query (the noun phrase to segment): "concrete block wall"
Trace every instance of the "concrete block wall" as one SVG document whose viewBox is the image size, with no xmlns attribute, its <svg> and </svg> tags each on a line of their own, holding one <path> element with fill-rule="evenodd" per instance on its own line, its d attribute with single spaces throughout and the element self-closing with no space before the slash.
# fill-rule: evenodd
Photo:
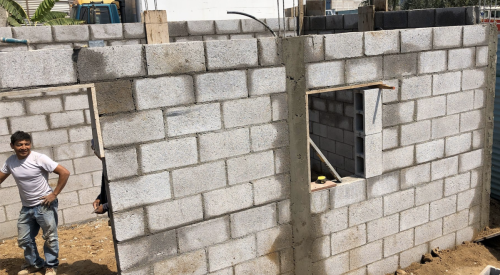
<svg viewBox="0 0 500 275">
<path fill-rule="evenodd" d="M 310 198 L 315 240 L 313 246 L 313 274 L 331 274 L 332 269 L 338 274 L 353 272 L 357 274 L 384 274 L 393 272 L 399 267 L 403 268 L 420 259 L 421 255 L 438 246 L 442 249 L 451 248 L 473 238 L 480 228 L 482 205 L 483 190 L 488 183 L 482 180 L 488 169 L 485 158 L 486 93 L 493 91 L 488 81 L 491 67 L 477 60 L 487 58 L 485 52 L 489 42 L 487 25 L 366 32 L 360 41 L 362 51 L 354 51 L 355 46 L 331 48 L 326 46 L 316 52 L 317 59 L 306 64 L 306 76 L 309 90 L 323 89 L 329 86 L 342 86 L 379 81 L 395 86 L 396 90 L 380 90 L 382 95 L 378 116 L 370 115 L 365 122 L 380 119 L 381 137 L 370 147 L 380 148 L 381 160 L 364 163 L 367 168 L 379 170 L 379 175 L 362 178 L 344 178 L 344 182 L 336 187 L 312 193 Z M 310 73 L 314 67 L 321 67 L 330 74 L 344 75 L 336 79 Z M 314 39 L 327 45 L 339 35 L 324 35 Z M 445 41 L 441 36 L 457 31 L 458 39 Z M 353 40 L 357 34 L 340 34 Z M 495 56 L 494 50 L 489 55 Z"/>
<path fill-rule="evenodd" d="M 100 192 L 102 169 L 102 163 L 93 153 L 89 146 L 92 136 L 86 89 L 70 89 L 56 92 L 26 93 L 21 95 L 3 96 L 0 92 L 0 163 L 5 163 L 5 161 L 13 152 L 9 145 L 10 141 L 10 135 L 19 130 L 25 131 L 33 135 L 33 150 L 47 155 L 70 171 L 71 176 L 63 192 L 58 196 L 59 202 L 59 225 L 76 223 L 96 218 L 97 214 L 90 214 L 92 208 L 91 204 Z M 0 187 L 0 239 L 17 236 L 17 221 L 21 206 L 21 202 L 15 180 L 10 176 Z M 57 183 L 57 175 L 50 173 L 49 182 L 54 189 Z"/>
<path fill-rule="evenodd" d="M 309 135 L 335 169 L 341 177 L 350 176 L 355 174 L 354 159 L 354 96 L 353 90 L 342 91 L 309 95 Z M 318 175 L 323 175 L 330 179 L 332 178 L 331 172 L 325 164 L 320 161 L 320 159 L 311 146 L 311 170 L 313 173 L 311 180 L 315 180 Z"/>
</svg>

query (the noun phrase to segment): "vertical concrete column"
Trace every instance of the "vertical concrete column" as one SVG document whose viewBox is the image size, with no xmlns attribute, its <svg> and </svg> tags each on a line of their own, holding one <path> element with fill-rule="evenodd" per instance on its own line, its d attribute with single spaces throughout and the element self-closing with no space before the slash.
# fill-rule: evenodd
<svg viewBox="0 0 500 275">
<path fill-rule="evenodd" d="M 306 84 L 304 56 L 304 36 L 283 39 L 283 56 L 286 69 L 286 87 L 288 95 L 289 116 L 288 118 L 290 138 L 290 162 L 291 188 L 290 192 L 291 204 L 291 215 L 293 230 L 293 244 L 295 267 L 295 274 L 306 275 L 312 274 L 312 265 L 311 250 L 313 241 L 312 234 L 312 223 L 310 207 L 310 189 L 309 184 L 310 180 L 309 159 L 308 160 L 309 147 L 307 139 L 307 124 L 309 120 L 307 109 Z"/>
<path fill-rule="evenodd" d="M 489 33 L 488 40 L 489 40 L 488 51 L 488 66 L 489 68 L 487 78 L 487 86 L 485 96 L 485 100 L 486 104 L 484 118 L 485 116 L 485 124 L 484 139 L 485 143 L 484 147 L 483 160 L 482 196 L 481 207 L 481 215 L 480 228 L 488 227 L 489 221 L 490 198 L 491 188 L 491 172 L 490 168 L 492 163 L 491 160 L 492 155 L 493 133 L 494 123 L 493 118 L 495 87 L 496 77 L 497 45 L 498 41 L 497 37 L 498 33 L 497 29 L 495 25 L 490 24 L 488 29 Z"/>
</svg>

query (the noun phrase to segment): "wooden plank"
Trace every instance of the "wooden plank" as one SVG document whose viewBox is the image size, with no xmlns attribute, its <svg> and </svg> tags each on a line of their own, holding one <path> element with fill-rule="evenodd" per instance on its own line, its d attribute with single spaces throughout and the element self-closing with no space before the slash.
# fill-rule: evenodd
<svg viewBox="0 0 500 275">
<path fill-rule="evenodd" d="M 94 87 L 94 83 L 90 83 L 88 84 L 83 84 L 67 86 L 46 87 L 46 88 L 27 89 L 23 90 L 16 90 L 8 92 L 0 92 L 0 98 L 4 97 L 13 96 L 19 96 L 32 94 L 37 93 L 41 93 L 52 92 L 68 90 L 80 89 L 85 88 Z"/>
<path fill-rule="evenodd" d="M 148 11 L 145 11 L 143 16 L 145 24 L 147 43 L 150 44 L 162 44 L 170 42 L 169 35 L 168 26 L 167 15 L 165 10 L 152 10 Z"/>
<path fill-rule="evenodd" d="M 388 0 L 373 0 L 373 3 L 375 7 L 375 11 L 388 11 Z"/>
<path fill-rule="evenodd" d="M 91 122 L 92 134 L 94 142 L 94 151 L 97 156 L 101 158 L 105 158 L 102 137 L 101 129 L 98 111 L 96 95 L 95 87 L 91 87 L 87 89 L 88 100 L 89 102 L 89 107 Z"/>
<path fill-rule="evenodd" d="M 372 31 L 374 30 L 375 10 L 375 6 L 364 6 L 362 7 L 358 7 L 358 31 L 361 32 Z"/>
<path fill-rule="evenodd" d="M 321 151 L 316 145 L 310 137 L 308 137 L 309 141 L 309 142 L 318 154 L 322 160 L 327 166 L 331 172 L 334 177 L 340 182 L 342 182 L 342 179 L 333 167 L 326 158 Z"/>
<path fill-rule="evenodd" d="M 311 192 L 319 191 L 322 190 L 334 187 L 338 186 L 336 185 L 338 184 L 331 181 L 327 181 L 323 184 L 319 184 L 315 182 L 311 182 L 310 184 L 311 188 Z"/>
<path fill-rule="evenodd" d="M 305 14 L 304 7 L 304 0 L 298 0 L 298 19 L 299 23 L 297 24 L 299 25 L 298 34 L 299 36 L 303 34 L 303 30 L 304 12 Z"/>
<path fill-rule="evenodd" d="M 496 232 L 496 233 L 491 234 L 480 238 L 473 241 L 474 242 L 476 243 L 479 242 L 489 239 L 499 236 L 500 236 L 500 232 Z"/>
<path fill-rule="evenodd" d="M 359 84 L 346 86 L 329 88 L 317 90 L 308 91 L 306 94 L 314 94 L 328 92 L 343 90 L 355 89 L 364 88 L 370 88 L 391 89 L 395 89 L 395 87 L 389 86 L 385 84 L 382 82 L 373 82 L 371 83 Z"/>
<path fill-rule="evenodd" d="M 325 16 L 326 14 L 326 1 L 319 1 L 307 0 L 306 5 L 306 16 Z"/>
<path fill-rule="evenodd" d="M 143 12 L 143 18 L 145 23 L 150 24 L 159 24 L 168 23 L 167 19 L 167 15 L 166 10 L 148 10 Z"/>
</svg>

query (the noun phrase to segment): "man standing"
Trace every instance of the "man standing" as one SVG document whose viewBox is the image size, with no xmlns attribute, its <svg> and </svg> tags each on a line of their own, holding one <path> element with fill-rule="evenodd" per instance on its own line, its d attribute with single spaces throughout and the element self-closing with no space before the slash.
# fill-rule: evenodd
<svg viewBox="0 0 500 275">
<path fill-rule="evenodd" d="M 23 249 L 26 262 L 18 274 L 20 275 L 29 274 L 39 270 L 45 267 L 45 275 L 56 275 L 57 273 L 59 247 L 57 230 L 58 220 L 57 210 L 58 204 L 57 196 L 62 190 L 66 184 L 70 174 L 68 170 L 51 159 L 46 155 L 31 151 L 31 144 L 32 140 L 30 134 L 20 131 L 16 131 L 11 137 L 11 147 L 14 151 L 15 155 L 10 156 L 0 170 L 0 185 L 11 173 L 14 178 L 18 187 L 22 203 L 22 207 L 18 221 L 18 246 Z M 36 246 L 35 239 L 41 227 L 43 232 L 45 260 L 40 257 Z M 48 175 L 52 172 L 58 174 L 59 178 L 55 191 L 48 185 Z"/>
</svg>

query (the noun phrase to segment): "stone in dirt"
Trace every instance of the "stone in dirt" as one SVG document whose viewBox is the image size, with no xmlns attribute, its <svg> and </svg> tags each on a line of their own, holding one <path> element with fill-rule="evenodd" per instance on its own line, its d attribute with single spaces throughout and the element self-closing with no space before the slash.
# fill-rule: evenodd
<svg viewBox="0 0 500 275">
<path fill-rule="evenodd" d="M 421 263 L 423 264 L 427 262 L 432 262 L 433 260 L 433 258 L 431 254 L 430 253 L 426 253 L 426 254 L 422 256 Z"/>
<path fill-rule="evenodd" d="M 399 269 L 395 272 L 395 275 L 407 275 L 408 273 L 406 271 Z"/>
</svg>

